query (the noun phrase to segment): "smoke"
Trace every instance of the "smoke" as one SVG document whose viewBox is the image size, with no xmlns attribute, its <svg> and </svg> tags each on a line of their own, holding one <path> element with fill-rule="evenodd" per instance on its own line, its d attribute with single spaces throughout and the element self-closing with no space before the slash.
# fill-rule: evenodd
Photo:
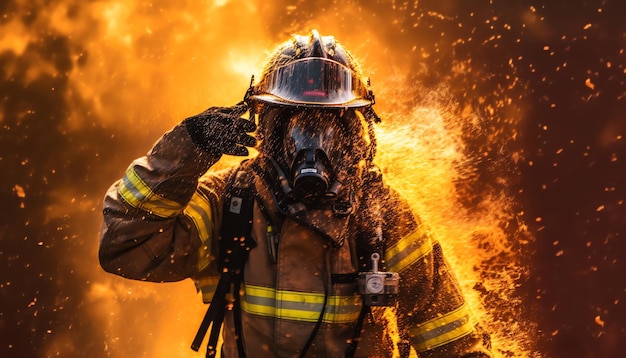
<svg viewBox="0 0 626 358">
<path fill-rule="evenodd" d="M 476 314 L 493 333 L 496 352 L 502 356 L 618 355 L 623 352 L 624 288 L 611 277 L 623 271 L 623 243 L 618 239 L 624 227 L 623 170 L 618 170 L 624 151 L 624 33 L 619 6 L 602 2 L 571 5 L 447 1 L 178 1 L 23 1 L 0 2 L 0 208 L 0 355 L 5 356 L 123 356 L 198 356 L 187 349 L 205 310 L 191 283 L 154 284 L 128 281 L 102 273 L 96 258 L 101 202 L 108 185 L 120 177 L 131 159 L 143 155 L 160 135 L 183 118 L 213 105 L 231 105 L 241 100 L 253 73 L 257 74 L 269 50 L 295 33 L 304 33 L 313 28 L 335 37 L 361 60 L 377 97 L 376 109 L 385 122 L 377 129 L 381 147 L 379 160 L 388 181 L 406 195 L 440 239 Z"/>
</svg>

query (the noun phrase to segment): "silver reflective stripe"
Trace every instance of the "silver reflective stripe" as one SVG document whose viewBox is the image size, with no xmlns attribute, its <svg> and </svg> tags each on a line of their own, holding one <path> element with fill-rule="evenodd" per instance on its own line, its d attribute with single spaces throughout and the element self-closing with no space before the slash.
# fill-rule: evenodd
<svg viewBox="0 0 626 358">
<path fill-rule="evenodd" d="M 419 325 L 413 328 L 409 329 L 409 335 L 414 347 L 418 352 L 422 352 L 428 350 L 441 346 L 470 334 L 474 331 L 474 325 L 471 318 L 470 312 L 466 304 L 464 304 L 453 311 Z"/>
<path fill-rule="evenodd" d="M 433 245 L 427 232 L 420 227 L 419 227 L 414 231 L 386 249 L 385 258 L 387 266 L 387 270 L 393 272 L 401 272 L 428 254 L 432 251 Z"/>
<path fill-rule="evenodd" d="M 157 216 L 167 218 L 177 216 L 183 209 L 183 205 L 175 201 L 164 198 L 154 193 L 150 187 L 138 174 L 135 170 L 134 166 L 130 166 L 127 170 L 118 188 L 118 192 L 125 202 L 136 208 L 145 210 Z"/>
<path fill-rule="evenodd" d="M 197 191 L 192 197 L 183 213 L 192 220 L 198 232 L 198 234 L 202 242 L 198 252 L 198 271 L 200 271 L 208 266 L 210 262 L 210 246 L 213 235 L 213 223 L 211 206 L 209 201 Z"/>
</svg>

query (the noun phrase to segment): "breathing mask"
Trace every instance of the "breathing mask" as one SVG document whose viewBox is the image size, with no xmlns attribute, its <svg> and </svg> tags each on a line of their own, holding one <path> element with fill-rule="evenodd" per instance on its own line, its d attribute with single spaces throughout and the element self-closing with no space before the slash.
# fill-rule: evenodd
<svg viewBox="0 0 626 358">
<path fill-rule="evenodd" d="M 367 145 L 363 136 L 363 130 L 361 124 L 353 111 L 325 110 L 316 110 L 308 109 L 294 113 L 285 128 L 283 147 L 283 157 L 281 161 L 286 169 L 284 173 L 288 181 L 288 191 L 304 203 L 320 203 L 333 200 L 340 196 L 343 188 L 353 182 L 360 176 L 359 171 L 361 162 L 365 157 Z"/>
</svg>

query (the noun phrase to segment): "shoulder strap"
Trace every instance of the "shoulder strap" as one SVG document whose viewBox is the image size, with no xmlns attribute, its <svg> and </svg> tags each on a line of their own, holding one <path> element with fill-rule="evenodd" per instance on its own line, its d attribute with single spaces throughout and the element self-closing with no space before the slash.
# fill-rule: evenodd
<svg viewBox="0 0 626 358">
<path fill-rule="evenodd" d="M 192 344 L 191 349 L 198 351 L 201 344 L 210 326 L 211 329 L 207 350 L 206 357 L 215 357 L 217 353 L 217 344 L 227 306 L 233 305 L 236 339 L 239 357 L 245 357 L 241 320 L 240 286 L 243 280 L 243 268 L 247 260 L 249 251 L 257 246 L 251 235 L 252 221 L 255 196 L 251 176 L 246 170 L 246 162 L 242 162 L 230 178 L 226 186 L 224 195 L 218 255 L 218 267 L 220 271 L 220 279 L 216 288 L 214 295 Z M 230 292 L 232 299 L 228 298 Z"/>
<path fill-rule="evenodd" d="M 237 169 L 226 187 L 222 217 L 218 256 L 218 265 L 220 273 L 233 272 L 236 274 L 240 274 L 247 259 L 249 250 L 257 246 L 251 235 L 252 219 L 255 196 L 250 173 L 245 170 L 244 164 Z"/>
</svg>

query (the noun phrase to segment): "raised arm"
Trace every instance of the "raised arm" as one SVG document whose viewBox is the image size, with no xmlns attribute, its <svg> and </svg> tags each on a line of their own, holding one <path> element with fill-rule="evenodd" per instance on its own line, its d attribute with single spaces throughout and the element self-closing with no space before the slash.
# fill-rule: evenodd
<svg viewBox="0 0 626 358">
<path fill-rule="evenodd" d="M 128 168 L 123 178 L 112 185 L 105 196 L 103 214 L 104 218 L 99 253 L 101 266 L 107 271 L 131 279 L 158 281 L 174 281 L 193 276 L 208 266 L 220 217 L 220 194 L 223 189 L 223 175 L 217 174 L 208 177 L 199 185 L 199 179 L 223 154 L 246 155 L 248 150 L 242 145 L 254 145 L 255 139 L 244 133 L 254 130 L 254 124 L 238 117 L 246 110 L 244 105 L 234 107 L 222 108 L 214 107 L 198 115 L 186 119 L 161 137 L 146 156 L 136 159 Z"/>
</svg>

